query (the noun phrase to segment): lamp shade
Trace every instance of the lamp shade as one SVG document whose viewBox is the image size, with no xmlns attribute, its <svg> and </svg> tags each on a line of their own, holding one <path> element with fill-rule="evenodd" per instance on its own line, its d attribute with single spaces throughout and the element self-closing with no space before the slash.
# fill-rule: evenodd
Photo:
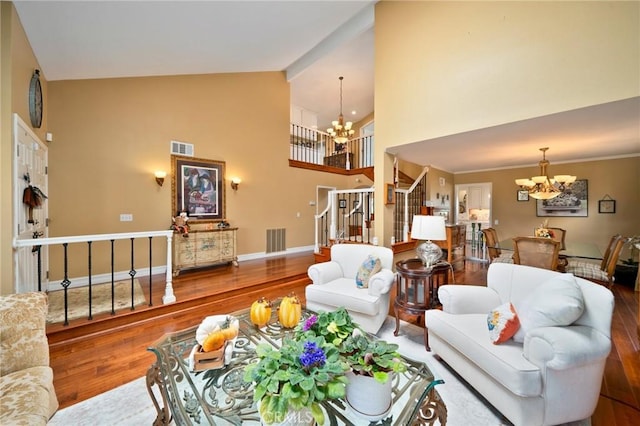
<svg viewBox="0 0 640 426">
<path fill-rule="evenodd" d="M 445 218 L 441 216 L 414 215 L 411 232 L 411 237 L 420 240 L 446 240 Z"/>
</svg>

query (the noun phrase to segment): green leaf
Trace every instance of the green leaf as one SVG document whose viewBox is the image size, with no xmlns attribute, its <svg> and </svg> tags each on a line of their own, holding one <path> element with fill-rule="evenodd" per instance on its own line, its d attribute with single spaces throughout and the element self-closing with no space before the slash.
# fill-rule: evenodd
<svg viewBox="0 0 640 426">
<path fill-rule="evenodd" d="M 327 386 L 327 397 L 330 399 L 343 398 L 345 394 L 345 384 L 340 382 L 341 383 L 329 383 Z"/>
<path fill-rule="evenodd" d="M 300 382 L 300 386 L 303 390 L 308 391 L 309 391 L 314 388 L 315 384 L 315 381 L 310 377 L 306 377 Z"/>
<path fill-rule="evenodd" d="M 389 373 L 377 371 L 379 372 L 374 372 L 373 376 L 375 380 L 381 383 L 386 383 L 388 379 L 388 374 Z"/>
<path fill-rule="evenodd" d="M 315 403 L 313 403 L 310 407 L 312 415 L 318 425 L 322 426 L 325 422 L 325 418 L 324 413 L 319 404 Z"/>
</svg>

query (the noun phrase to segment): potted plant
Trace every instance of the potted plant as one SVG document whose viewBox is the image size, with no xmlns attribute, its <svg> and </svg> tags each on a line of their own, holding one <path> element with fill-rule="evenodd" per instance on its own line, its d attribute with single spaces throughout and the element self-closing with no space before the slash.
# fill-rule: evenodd
<svg viewBox="0 0 640 426">
<path fill-rule="evenodd" d="M 327 343 L 322 336 L 293 340 L 286 337 L 278 351 L 268 344 L 257 345 L 256 352 L 260 360 L 245 367 L 244 381 L 255 383 L 254 399 L 258 404 L 261 417 L 266 424 L 284 423 L 288 420 L 314 420 L 320 425 L 324 424 L 324 414 L 319 403 L 329 399 L 341 398 L 345 396 L 346 372 L 349 368 L 334 345 Z"/>
<path fill-rule="evenodd" d="M 298 325 L 295 330 L 295 338 L 300 339 L 306 337 L 323 336 L 326 341 L 334 345 L 341 351 L 342 342 L 348 337 L 352 335 L 355 330 L 360 330 L 358 325 L 352 321 L 351 317 L 344 307 L 332 311 L 322 312 L 312 315 L 303 322 Z"/>
<path fill-rule="evenodd" d="M 356 334 L 345 339 L 342 343 L 341 352 L 352 370 L 347 374 L 349 381 L 346 388 L 346 401 L 355 410 L 371 420 L 376 420 L 385 416 L 391 407 L 392 399 L 392 378 L 394 373 L 400 373 L 406 371 L 407 367 L 398 352 L 398 345 L 381 340 L 369 339 L 366 335 Z"/>
</svg>

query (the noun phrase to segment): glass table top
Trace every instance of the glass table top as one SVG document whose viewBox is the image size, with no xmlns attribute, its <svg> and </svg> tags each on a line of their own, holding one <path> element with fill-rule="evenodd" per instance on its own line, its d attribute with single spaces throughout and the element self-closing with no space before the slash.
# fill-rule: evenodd
<svg viewBox="0 0 640 426">
<path fill-rule="evenodd" d="M 159 413 L 154 425 L 168 424 L 172 419 L 176 425 L 260 425 L 260 419 L 253 398 L 253 384 L 243 382 L 244 367 L 257 359 L 255 349 L 258 344 L 268 343 L 277 349 L 285 336 L 292 336 L 293 331 L 282 327 L 277 321 L 277 311 L 274 305 L 271 323 L 265 327 L 258 328 L 250 322 L 249 309 L 229 314 L 239 319 L 239 334 L 233 347 L 233 353 L 229 363 L 225 367 L 195 372 L 191 371 L 188 359 L 193 348 L 197 343 L 195 338 L 197 326 L 164 336 L 147 349 L 156 355 L 157 359 L 147 372 L 147 384 L 150 395 Z M 407 364 L 407 372 L 395 375 L 393 386 L 393 405 L 388 417 L 378 422 L 369 422 L 360 417 L 342 400 L 324 401 L 321 406 L 325 412 L 326 425 L 398 425 L 421 424 L 446 424 L 446 409 L 434 386 L 442 381 L 434 381 L 433 375 L 425 364 L 403 357 Z M 160 406 L 156 398 L 159 390 L 164 407 Z M 313 312 L 303 310 L 303 318 L 309 317 Z"/>
</svg>

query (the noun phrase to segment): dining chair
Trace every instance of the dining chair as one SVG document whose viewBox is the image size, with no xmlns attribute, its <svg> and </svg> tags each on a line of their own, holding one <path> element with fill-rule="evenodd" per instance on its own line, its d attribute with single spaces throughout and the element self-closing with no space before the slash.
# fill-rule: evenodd
<svg viewBox="0 0 640 426">
<path fill-rule="evenodd" d="M 600 265 L 586 261 L 574 261 L 570 260 L 565 272 L 573 273 L 572 274 L 611 288 L 614 283 L 614 278 L 615 270 L 620 254 L 625 242 L 625 238 L 620 235 L 614 235 L 611 239 Z"/>
<path fill-rule="evenodd" d="M 548 229 L 552 231 L 552 239 L 560 242 L 561 244 L 560 250 L 565 250 L 566 248 L 565 244 L 566 230 L 561 228 L 558 228 L 550 227 L 546 229 Z"/>
<path fill-rule="evenodd" d="M 566 235 L 566 230 L 562 228 L 550 227 L 546 229 L 549 229 L 552 233 L 551 239 L 558 241 L 561 243 L 560 249 L 561 251 L 566 249 L 565 241 Z M 568 258 L 562 254 L 559 254 L 558 261 L 557 270 L 561 272 L 566 272 L 566 268 L 568 265 Z"/>
<path fill-rule="evenodd" d="M 514 263 L 512 255 L 509 253 L 502 254 L 502 253 L 498 245 L 498 241 L 497 231 L 493 228 L 486 228 L 482 230 L 485 240 L 485 242 L 490 260 L 491 263 Z"/>
<path fill-rule="evenodd" d="M 571 268 L 586 267 L 593 268 L 593 267 L 605 270 L 612 252 L 618 240 L 623 237 L 619 234 L 616 234 L 611 237 L 604 254 L 600 262 L 597 262 L 596 259 L 574 258 L 569 258 L 568 263 Z"/>
<path fill-rule="evenodd" d="M 559 252 L 561 243 L 549 238 L 527 237 L 514 237 L 514 252 L 513 261 L 517 264 L 553 270 L 557 270 Z"/>
</svg>

